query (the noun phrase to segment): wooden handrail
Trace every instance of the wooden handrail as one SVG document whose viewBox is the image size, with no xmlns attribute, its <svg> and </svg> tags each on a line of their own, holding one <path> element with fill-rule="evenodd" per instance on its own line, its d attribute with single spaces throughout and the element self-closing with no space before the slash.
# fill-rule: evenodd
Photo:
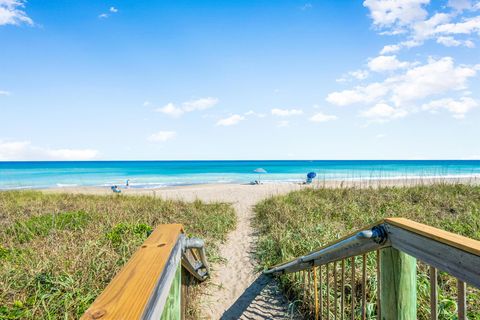
<svg viewBox="0 0 480 320">
<path fill-rule="evenodd" d="M 81 319 L 85 320 L 102 319 L 140 319 L 144 313 L 149 301 L 168 262 L 170 255 L 177 244 L 180 237 L 183 233 L 183 227 L 179 224 L 168 224 L 157 227 L 138 250 L 134 254 L 131 258 L 86 311 Z"/>
<path fill-rule="evenodd" d="M 388 224 L 394 225 L 401 228 L 423 236 L 429 238 L 438 242 L 446 244 L 464 251 L 475 255 L 480 256 L 480 241 L 442 230 L 404 218 L 387 218 L 383 220 Z"/>
<path fill-rule="evenodd" d="M 392 246 L 398 248 L 402 248 L 406 246 L 404 240 L 392 244 L 391 230 L 403 230 L 411 234 L 420 236 L 429 241 L 454 248 L 480 258 L 480 241 L 462 236 L 403 218 L 386 218 L 373 224 L 371 224 L 316 250 L 309 253 L 303 256 L 273 266 L 265 273 L 289 272 L 293 272 L 307 269 L 313 265 L 320 265 L 338 259 L 361 254 L 382 247 Z M 373 227 L 384 227 L 388 234 L 388 238 L 385 244 L 376 246 L 365 240 L 361 243 L 354 243 L 360 233 L 370 230 Z M 324 255 L 322 253 L 337 247 L 339 247 L 333 255 L 330 251 L 325 255 L 325 259 L 322 259 Z M 421 255 L 417 258 L 424 259 L 425 255 Z M 395 232 L 393 239 L 398 239 L 397 235 Z M 317 255 L 313 260 L 308 258 Z M 480 282 L 475 281 L 475 284 L 480 284 Z"/>
<path fill-rule="evenodd" d="M 350 233 L 346 235 L 328 243 L 312 251 L 311 251 L 304 255 L 307 256 L 315 253 L 322 250 L 333 246 L 343 241 L 353 237 L 357 234 L 362 230 L 365 230 L 370 229 L 375 226 L 383 224 L 384 220 L 380 220 L 378 221 L 370 224 L 356 231 Z M 295 261 L 300 257 L 298 257 L 287 261 L 279 263 L 272 266 L 268 269 L 272 269 Z"/>
<path fill-rule="evenodd" d="M 339 311 L 343 320 L 345 311 L 344 304 L 345 284 L 343 279 L 346 259 L 350 259 L 351 283 L 350 298 L 350 317 L 354 318 L 357 311 L 361 312 L 362 319 L 366 319 L 367 309 L 367 252 L 376 251 L 376 315 L 378 319 L 417 319 L 417 259 L 428 265 L 430 269 L 430 309 L 431 319 L 436 319 L 439 311 L 438 300 L 438 271 L 443 271 L 456 278 L 457 284 L 457 319 L 466 320 L 468 285 L 480 289 L 480 241 L 472 239 L 403 218 L 386 218 L 317 250 L 270 268 L 264 273 L 287 274 L 286 279 L 295 283 L 296 275 L 313 274 L 315 292 L 313 296 L 303 285 L 303 295 L 301 289 L 298 299 L 302 298 L 304 311 L 308 314 L 313 314 L 312 305 L 307 303 L 308 299 L 314 299 L 315 319 L 322 318 L 323 312 L 322 295 L 326 294 L 326 306 L 327 320 L 332 313 L 336 320 Z M 358 281 L 355 276 L 355 270 L 359 270 L 354 260 L 362 256 L 361 277 Z M 338 293 L 337 265 L 340 260 L 342 267 L 341 274 L 340 299 Z M 326 290 L 322 289 L 322 270 L 324 268 Z M 329 303 L 332 293 L 330 284 L 333 280 L 333 308 Z M 358 296 L 358 284 L 361 280 L 361 302 Z M 329 280 L 330 273 L 329 268 L 333 265 L 333 278 Z M 338 299 L 342 300 L 340 310 L 337 306 Z M 317 279 L 320 279 L 320 290 L 317 286 Z"/>
</svg>

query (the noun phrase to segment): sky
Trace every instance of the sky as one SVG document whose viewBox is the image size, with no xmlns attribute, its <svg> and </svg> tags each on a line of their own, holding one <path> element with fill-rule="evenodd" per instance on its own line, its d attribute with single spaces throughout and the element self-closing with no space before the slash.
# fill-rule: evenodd
<svg viewBox="0 0 480 320">
<path fill-rule="evenodd" d="M 21 160 L 133 160 L 292 159 L 480 159 L 480 0 L 424 0 L 222 1 L 134 1 L 0 0 L 0 161 Z"/>
</svg>

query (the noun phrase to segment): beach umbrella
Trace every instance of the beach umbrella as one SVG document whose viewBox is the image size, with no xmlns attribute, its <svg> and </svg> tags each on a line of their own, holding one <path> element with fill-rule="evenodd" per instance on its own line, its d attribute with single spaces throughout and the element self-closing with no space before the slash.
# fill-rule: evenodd
<svg viewBox="0 0 480 320">
<path fill-rule="evenodd" d="M 252 171 L 259 174 L 259 176 L 258 180 L 260 181 L 260 175 L 263 174 L 267 173 L 268 172 L 264 169 L 262 168 L 258 168 Z"/>
<path fill-rule="evenodd" d="M 307 178 L 312 179 L 314 179 L 315 178 L 317 174 L 314 172 L 310 172 L 307 174 Z"/>
</svg>

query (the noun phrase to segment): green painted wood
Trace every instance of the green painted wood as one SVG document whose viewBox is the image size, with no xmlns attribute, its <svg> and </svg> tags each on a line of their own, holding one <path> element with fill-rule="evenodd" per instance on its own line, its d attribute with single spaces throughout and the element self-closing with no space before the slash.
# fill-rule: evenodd
<svg viewBox="0 0 480 320">
<path fill-rule="evenodd" d="M 380 290 L 381 304 L 380 302 L 382 313 L 381 318 L 388 320 L 401 320 L 417 319 L 416 278 L 416 259 L 396 249 L 391 248 L 385 248 L 380 251 L 380 262 L 381 286 Z"/>
<path fill-rule="evenodd" d="M 181 292 L 182 294 L 181 285 L 181 271 L 182 267 L 180 262 L 176 270 L 175 277 L 172 283 L 162 314 L 161 320 L 182 320 L 182 315 Z"/>
</svg>

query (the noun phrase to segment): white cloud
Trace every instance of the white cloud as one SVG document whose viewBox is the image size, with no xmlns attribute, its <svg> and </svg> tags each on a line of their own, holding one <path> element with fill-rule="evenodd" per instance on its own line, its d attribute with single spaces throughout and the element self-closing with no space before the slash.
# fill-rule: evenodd
<svg viewBox="0 0 480 320">
<path fill-rule="evenodd" d="M 98 17 L 98 18 L 103 19 L 109 18 L 112 15 L 118 13 L 118 9 L 116 7 L 112 6 L 108 9 L 108 13 L 101 13 Z"/>
<path fill-rule="evenodd" d="M 180 108 L 177 108 L 173 103 L 169 103 L 163 107 L 156 109 L 157 112 L 160 112 L 173 117 L 179 117 L 184 114 L 185 111 Z"/>
<path fill-rule="evenodd" d="M 394 27 L 398 34 L 398 29 L 406 25 L 425 19 L 428 13 L 424 8 L 425 5 L 429 3 L 429 0 L 365 0 L 363 5 L 369 9 L 371 17 L 375 25 L 379 27 Z"/>
<path fill-rule="evenodd" d="M 348 74 L 342 76 L 341 78 L 337 79 L 336 78 L 336 82 L 345 82 L 350 81 L 354 79 L 359 80 L 363 80 L 367 78 L 368 78 L 369 74 L 368 70 L 362 70 L 361 69 L 357 70 L 348 72 Z"/>
<path fill-rule="evenodd" d="M 470 48 L 476 47 L 473 41 L 469 40 L 457 40 L 454 38 L 450 36 L 441 36 L 436 39 L 437 43 L 441 44 L 448 47 L 464 46 Z"/>
<path fill-rule="evenodd" d="M 401 48 L 401 46 L 397 44 L 393 45 L 388 45 L 384 46 L 382 50 L 380 52 L 381 55 L 393 53 L 398 52 Z"/>
<path fill-rule="evenodd" d="M 413 38 L 418 41 L 423 41 L 436 34 L 436 28 L 440 25 L 444 24 L 448 22 L 452 19 L 452 15 L 444 13 L 437 13 L 433 15 L 433 16 L 426 20 L 418 22 L 412 25 Z"/>
<path fill-rule="evenodd" d="M 399 108 L 395 108 L 385 103 L 379 103 L 367 110 L 362 112 L 361 115 L 363 117 L 368 118 L 374 121 L 380 122 L 384 122 L 388 121 L 392 119 L 401 118 L 407 115 L 407 111 Z"/>
<path fill-rule="evenodd" d="M 381 55 L 383 55 L 395 53 L 399 51 L 403 48 L 412 48 L 420 46 L 423 44 L 423 41 L 415 40 L 406 40 L 408 41 L 403 41 L 397 44 L 393 45 L 388 45 L 384 46 L 380 52 Z"/>
<path fill-rule="evenodd" d="M 231 116 L 223 119 L 221 119 L 215 124 L 218 126 L 230 126 L 238 124 L 241 121 L 245 119 L 245 117 L 237 114 L 235 114 Z"/>
<path fill-rule="evenodd" d="M 264 118 L 266 115 L 262 113 L 258 113 L 252 110 L 250 110 L 244 113 L 245 116 L 255 116 L 259 118 Z"/>
<path fill-rule="evenodd" d="M 277 122 L 277 127 L 288 127 L 290 126 L 290 122 L 287 120 L 282 120 Z"/>
<path fill-rule="evenodd" d="M 461 11 L 468 9 L 472 9 L 473 7 L 472 1 L 468 0 L 448 0 L 448 1 L 447 5 L 452 8 L 456 10 Z"/>
<path fill-rule="evenodd" d="M 153 142 L 164 142 L 174 138 L 175 136 L 176 138 L 176 132 L 174 131 L 160 131 L 158 132 L 153 134 L 148 137 L 147 140 Z"/>
<path fill-rule="evenodd" d="M 9 96 L 11 93 L 8 91 L 0 90 L 0 96 Z"/>
<path fill-rule="evenodd" d="M 321 112 L 319 112 L 312 116 L 309 120 L 313 122 L 326 122 L 334 120 L 338 119 L 337 118 L 337 116 L 333 115 L 328 115 Z"/>
<path fill-rule="evenodd" d="M 172 102 L 160 108 L 158 108 L 154 111 L 160 112 L 173 117 L 179 117 L 184 114 L 189 112 L 205 110 L 214 106 L 220 101 L 216 98 L 210 97 L 205 98 L 200 98 L 200 99 L 183 102 L 180 107 L 175 106 Z"/>
<path fill-rule="evenodd" d="M 20 25 L 22 24 L 33 25 L 33 21 L 26 13 L 23 9 L 25 6 L 25 0 L 0 0 L 0 26 L 5 25 Z"/>
<path fill-rule="evenodd" d="M 0 160 L 5 161 L 34 160 L 90 160 L 96 158 L 98 154 L 98 150 L 88 149 L 55 149 L 33 146 L 30 141 L 0 141 Z"/>
<path fill-rule="evenodd" d="M 285 117 L 299 115 L 303 114 L 303 110 L 299 109 L 281 109 L 275 108 L 271 110 L 271 114 L 277 116 Z"/>
<path fill-rule="evenodd" d="M 450 23 L 437 26 L 434 33 L 455 34 L 469 34 L 475 32 L 477 33 L 480 32 L 480 15 L 475 17 L 467 18 L 461 22 L 455 23 Z"/>
<path fill-rule="evenodd" d="M 363 80 L 367 78 L 369 74 L 370 73 L 366 70 L 355 70 L 357 71 L 353 71 L 349 72 L 349 75 L 358 80 Z"/>
<path fill-rule="evenodd" d="M 367 103 L 372 102 L 388 93 L 388 87 L 381 83 L 373 83 L 366 86 L 358 86 L 351 90 L 345 90 L 338 92 L 334 92 L 329 94 L 326 99 L 330 103 L 340 106 L 344 106 L 357 103 Z"/>
<path fill-rule="evenodd" d="M 437 60 L 430 58 L 427 64 L 410 69 L 403 75 L 397 78 L 387 79 L 386 82 L 390 81 L 395 84 L 392 87 L 392 101 L 398 106 L 406 102 L 427 97 L 433 95 L 446 93 L 451 90 L 461 90 L 466 88 L 467 80 L 471 77 L 475 76 L 476 72 L 474 68 L 465 66 L 455 66 L 452 57 L 445 57 Z"/>
<path fill-rule="evenodd" d="M 434 95 L 441 95 L 453 90 L 463 90 L 467 88 L 467 80 L 476 75 L 476 67 L 466 66 L 455 66 L 453 59 L 450 57 L 446 57 L 435 60 L 431 57 L 426 64 L 409 68 L 404 74 L 387 78 L 382 82 L 377 82 L 364 86 L 357 86 L 352 89 L 335 92 L 330 93 L 325 100 L 335 105 L 342 106 L 359 103 L 366 104 L 388 100 L 398 107 L 402 106 L 405 107 L 415 101 L 421 99 Z"/>
<path fill-rule="evenodd" d="M 379 133 L 381 134 L 377 134 L 375 137 L 375 138 L 380 139 L 382 139 L 386 137 L 386 134 Z"/>
<path fill-rule="evenodd" d="M 480 1 L 475 6 L 470 0 L 455 0 L 449 1 L 447 6 L 441 7 L 442 12 L 436 12 L 430 16 L 425 9 L 430 0 L 367 0 L 363 3 L 370 11 L 374 26 L 381 30 L 380 34 L 405 34 L 406 39 L 398 43 L 384 46 L 381 51 L 381 55 L 394 53 L 403 48 L 413 48 L 421 45 L 427 40 L 432 39 L 436 39 L 437 43 L 448 46 L 464 46 L 470 48 L 474 47 L 472 40 L 456 39 L 450 35 L 480 35 L 480 15 L 470 15 L 480 9 Z"/>
<path fill-rule="evenodd" d="M 185 112 L 189 112 L 197 110 L 204 110 L 212 107 L 218 104 L 219 100 L 216 98 L 210 97 L 206 97 L 208 98 L 202 98 L 195 100 L 185 102 L 182 104 L 182 108 Z"/>
<path fill-rule="evenodd" d="M 431 111 L 435 112 L 439 109 L 445 109 L 452 113 L 455 118 L 459 119 L 463 119 L 468 112 L 479 105 L 475 100 L 469 97 L 461 97 L 458 101 L 451 98 L 446 98 L 438 100 L 432 101 L 428 103 L 422 105 L 422 109 Z"/>
<path fill-rule="evenodd" d="M 372 59 L 368 62 L 368 66 L 372 71 L 377 72 L 393 71 L 398 69 L 407 68 L 410 64 L 409 62 L 405 62 L 399 61 L 395 55 L 387 56 L 382 55 Z"/>
</svg>

